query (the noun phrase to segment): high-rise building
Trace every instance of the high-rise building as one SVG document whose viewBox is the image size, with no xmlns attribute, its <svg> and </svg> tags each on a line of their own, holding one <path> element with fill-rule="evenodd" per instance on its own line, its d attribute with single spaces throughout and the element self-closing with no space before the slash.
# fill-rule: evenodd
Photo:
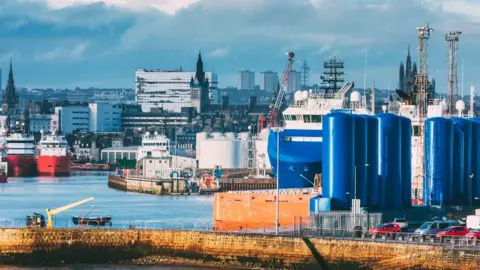
<svg viewBox="0 0 480 270">
<path fill-rule="evenodd" d="M 186 72 L 182 69 L 172 70 L 155 70 L 137 69 L 135 75 L 135 87 L 136 103 L 141 106 L 143 112 L 149 112 L 161 109 L 166 111 L 179 112 L 185 107 L 193 107 L 192 100 L 192 93 L 191 84 L 192 80 L 204 81 L 208 81 L 208 98 L 210 98 L 212 90 L 217 88 L 218 84 L 218 80 L 217 75 L 210 72 L 203 72 L 203 61 L 199 53 L 197 64 L 197 72 Z"/>
<path fill-rule="evenodd" d="M 18 112 L 19 106 L 19 98 L 18 93 L 15 88 L 13 74 L 12 62 L 10 60 L 10 66 L 7 84 L 5 88 L 5 90 L 3 94 L 2 107 L 2 113 L 10 115 L 15 114 Z"/>
<path fill-rule="evenodd" d="M 238 72 L 237 81 L 237 88 L 240 90 L 254 90 L 255 86 L 255 73 L 248 70 L 243 70 Z"/>
<path fill-rule="evenodd" d="M 270 71 L 264 71 L 266 72 L 261 72 L 260 77 L 260 90 L 270 92 L 276 92 L 278 89 L 279 84 L 279 80 L 278 73 Z"/>
<path fill-rule="evenodd" d="M 300 72 L 293 70 L 289 72 L 288 80 L 287 93 L 293 93 L 298 90 L 301 90 L 301 72 Z"/>
</svg>

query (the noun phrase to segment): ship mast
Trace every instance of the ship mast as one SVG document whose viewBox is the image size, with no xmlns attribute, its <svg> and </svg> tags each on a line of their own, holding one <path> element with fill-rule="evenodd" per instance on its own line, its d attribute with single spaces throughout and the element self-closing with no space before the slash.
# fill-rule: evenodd
<svg viewBox="0 0 480 270">
<path fill-rule="evenodd" d="M 324 67 L 325 71 L 321 77 L 322 81 L 322 85 L 321 88 L 325 94 L 329 94 L 330 91 L 332 94 L 336 94 L 338 90 L 342 87 L 345 81 L 344 77 L 344 64 L 343 60 L 337 60 L 335 56 L 324 60 Z"/>
<path fill-rule="evenodd" d="M 428 41 L 430 37 L 430 33 L 434 30 L 428 24 L 417 28 L 417 32 L 419 43 L 419 52 L 420 60 L 419 71 L 416 78 L 415 84 L 416 88 L 417 102 L 418 131 L 417 161 L 414 180 L 414 185 L 421 195 L 419 196 L 423 197 L 423 185 L 425 173 L 424 168 L 424 155 L 423 151 L 424 147 L 424 121 L 427 116 L 427 108 L 428 104 L 427 95 L 427 91 L 429 86 L 428 75 Z M 424 202 L 426 203 L 427 198 L 423 198 Z"/>
</svg>

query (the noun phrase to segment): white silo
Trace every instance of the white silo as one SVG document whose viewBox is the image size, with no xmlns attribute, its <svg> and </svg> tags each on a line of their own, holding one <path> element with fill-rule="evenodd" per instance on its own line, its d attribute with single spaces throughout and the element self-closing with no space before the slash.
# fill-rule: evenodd
<svg viewBox="0 0 480 270">
<path fill-rule="evenodd" d="M 206 141 L 208 138 L 208 133 L 206 132 L 200 132 L 196 134 L 196 159 L 199 160 L 201 155 L 201 152 L 200 148 L 201 142 Z"/>
</svg>

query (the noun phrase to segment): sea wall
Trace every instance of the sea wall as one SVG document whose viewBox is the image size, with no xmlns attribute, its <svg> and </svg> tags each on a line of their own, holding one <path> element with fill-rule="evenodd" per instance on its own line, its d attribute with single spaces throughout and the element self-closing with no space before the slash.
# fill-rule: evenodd
<svg viewBox="0 0 480 270">
<path fill-rule="evenodd" d="M 144 230 L 102 230 L 56 229 L 0 229 L 0 265 L 63 265 L 76 263 L 95 264 L 109 263 L 122 264 L 152 264 L 169 262 L 184 263 L 201 263 L 281 269 L 345 269 L 363 267 L 382 269 L 390 269 L 398 267 L 415 267 L 425 269 L 477 269 L 480 261 L 479 251 L 463 251 L 446 249 L 442 247 L 380 243 L 327 239 L 313 239 L 252 235 L 221 234 L 208 232 Z"/>
<path fill-rule="evenodd" d="M 156 195 L 171 195 L 190 194 L 186 189 L 186 181 L 182 179 L 165 180 L 161 180 L 149 179 L 137 177 L 131 177 L 123 178 L 115 175 L 111 175 L 108 179 L 108 183 L 109 187 L 120 190 L 125 191 L 135 192 Z"/>
</svg>

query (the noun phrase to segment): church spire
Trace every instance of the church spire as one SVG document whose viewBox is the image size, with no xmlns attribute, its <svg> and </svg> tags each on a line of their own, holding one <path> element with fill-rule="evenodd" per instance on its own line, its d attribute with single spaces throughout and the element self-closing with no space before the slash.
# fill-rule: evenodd
<svg viewBox="0 0 480 270">
<path fill-rule="evenodd" d="M 203 63 L 200 49 L 199 51 L 198 58 L 196 68 L 196 72 L 195 77 L 200 84 L 203 84 L 204 82 L 205 77 L 205 73 L 203 69 Z"/>
<path fill-rule="evenodd" d="M 405 73 L 406 71 L 406 76 L 409 76 L 411 73 L 412 69 L 412 65 L 410 51 L 410 43 L 408 46 L 408 51 L 406 63 L 406 68 Z"/>
<path fill-rule="evenodd" d="M 19 104 L 19 98 L 15 88 L 14 81 L 12 63 L 10 59 L 10 63 L 8 79 L 4 94 L 3 95 L 2 109 L 3 113 L 11 114 L 16 112 L 18 108 Z"/>
</svg>

